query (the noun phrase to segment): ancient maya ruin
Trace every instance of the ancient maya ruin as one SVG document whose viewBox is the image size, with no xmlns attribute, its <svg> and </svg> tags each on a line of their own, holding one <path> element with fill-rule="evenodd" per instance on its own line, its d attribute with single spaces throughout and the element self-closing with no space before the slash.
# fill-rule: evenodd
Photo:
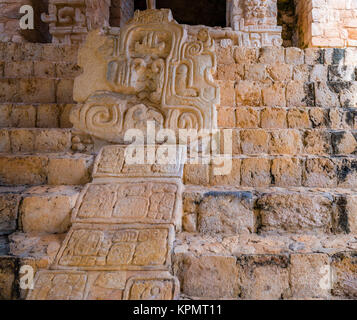
<svg viewBox="0 0 357 320">
<path fill-rule="evenodd" d="M 185 1 L 81 0 L 16 1 L 4 0 L 0 5 L 0 299 L 65 300 L 281 299 L 353 299 L 357 297 L 357 112 L 357 0 L 251 0 L 199 1 L 190 7 Z M 24 5 L 33 6 L 35 14 L 35 29 L 21 30 L 19 9 Z M 182 136 L 196 131 L 201 133 L 201 139 Z"/>
</svg>

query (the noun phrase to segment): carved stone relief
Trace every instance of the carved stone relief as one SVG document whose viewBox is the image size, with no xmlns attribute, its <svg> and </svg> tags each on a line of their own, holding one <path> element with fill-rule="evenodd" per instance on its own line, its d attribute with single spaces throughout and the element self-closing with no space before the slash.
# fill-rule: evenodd
<svg viewBox="0 0 357 320">
<path fill-rule="evenodd" d="M 171 276 L 168 272 L 156 271 L 143 272 L 131 271 L 97 272 L 71 271 L 41 271 L 36 275 L 35 282 L 35 288 L 30 293 L 26 300 L 172 300 L 177 298 L 179 291 L 179 285 L 177 279 Z"/>
<path fill-rule="evenodd" d="M 216 59 L 214 49 L 214 42 L 211 38 L 208 29 L 202 28 L 195 37 L 188 37 L 187 26 L 180 25 L 174 21 L 170 9 L 137 11 L 133 19 L 119 31 L 113 29 L 104 34 L 97 30 L 90 34 L 79 56 L 79 63 L 85 72 L 75 80 L 74 97 L 80 104 L 72 111 L 71 120 L 76 128 L 103 140 L 123 144 L 125 130 L 132 128 L 146 130 L 146 121 L 153 121 L 158 128 L 183 129 L 207 129 L 216 128 L 216 105 L 219 101 L 219 90 L 212 77 L 216 67 Z"/>
</svg>

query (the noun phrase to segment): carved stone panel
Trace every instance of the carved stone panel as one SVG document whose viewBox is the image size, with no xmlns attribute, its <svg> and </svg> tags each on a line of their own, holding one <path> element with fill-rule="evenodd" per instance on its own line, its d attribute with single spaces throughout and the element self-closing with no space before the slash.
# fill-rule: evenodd
<svg viewBox="0 0 357 320">
<path fill-rule="evenodd" d="M 145 145 L 132 147 L 116 145 L 117 146 L 106 146 L 102 148 L 95 162 L 93 173 L 93 178 L 116 177 L 174 177 L 181 178 L 183 174 L 184 158 L 184 151 L 183 147 L 177 146 L 165 146 Z M 139 161 L 135 162 L 135 152 L 140 152 L 143 159 L 144 163 L 140 165 Z"/>
<path fill-rule="evenodd" d="M 133 225 L 87 225 L 79 224 L 72 227 L 67 236 L 54 264 L 54 268 L 59 269 L 100 270 L 166 270 L 170 263 L 170 253 L 172 246 L 174 235 L 174 231 L 172 226 Z"/>
<path fill-rule="evenodd" d="M 73 216 L 73 222 L 92 223 L 171 223 L 175 221 L 179 212 L 179 201 L 181 193 L 180 185 L 176 183 L 148 181 L 143 182 L 129 182 L 105 184 L 90 184 L 85 187 L 78 200 Z"/>
<path fill-rule="evenodd" d="M 157 10 L 153 9 L 135 13 L 134 17 L 124 28 L 110 30 L 105 34 L 99 31 L 91 32 L 79 55 L 79 63 L 85 72 L 75 80 L 74 93 L 75 100 L 80 103 L 71 113 L 71 120 L 76 128 L 103 140 L 119 143 L 123 142 L 124 133 L 131 128 L 146 130 L 146 121 L 154 121 L 157 128 L 184 129 L 207 129 L 216 128 L 217 117 L 215 107 L 219 102 L 219 90 L 212 77 L 216 67 L 216 59 L 213 40 L 210 36 L 208 28 L 203 28 L 194 36 L 188 36 L 187 26 L 180 25 L 174 21 L 170 10 L 166 9 Z"/>
<path fill-rule="evenodd" d="M 64 271 L 46 271 L 38 272 L 35 279 L 35 285 L 34 289 L 29 291 L 27 300 L 172 300 L 178 298 L 179 290 L 179 285 L 178 280 L 167 272 L 155 271 L 142 272 L 132 271 L 92 272 Z"/>
</svg>

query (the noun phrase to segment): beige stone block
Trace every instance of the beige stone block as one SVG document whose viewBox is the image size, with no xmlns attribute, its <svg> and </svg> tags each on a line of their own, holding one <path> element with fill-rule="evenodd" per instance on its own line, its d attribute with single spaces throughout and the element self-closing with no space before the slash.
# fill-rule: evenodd
<svg viewBox="0 0 357 320">
<path fill-rule="evenodd" d="M 258 82 L 246 81 L 238 81 L 235 87 L 236 89 L 237 105 L 240 106 L 260 106 L 262 102 L 262 97 L 261 88 Z"/>
<path fill-rule="evenodd" d="M 284 82 L 292 80 L 292 74 L 293 66 L 289 64 L 284 64 L 278 63 L 267 67 L 267 72 L 271 79 L 275 81 L 282 82 Z"/>
<path fill-rule="evenodd" d="M 337 158 L 335 161 L 337 164 L 338 186 L 342 188 L 353 188 L 356 186 L 357 180 L 357 170 L 356 172 L 357 161 L 353 158 L 347 158 L 343 157 L 341 158 Z"/>
<path fill-rule="evenodd" d="M 55 87 L 54 80 L 35 78 L 31 79 L 21 79 L 19 82 L 19 95 L 22 102 L 29 103 L 51 103 L 55 102 Z"/>
<path fill-rule="evenodd" d="M 15 129 L 10 131 L 11 145 L 11 149 L 13 153 L 20 153 L 33 152 L 34 150 L 35 138 L 35 134 L 33 130 L 25 129 Z"/>
<path fill-rule="evenodd" d="M 257 128 L 259 127 L 260 117 L 260 111 L 254 108 L 248 108 L 240 107 L 236 109 L 236 127 L 239 128 Z"/>
<path fill-rule="evenodd" d="M 299 81 L 292 81 L 288 83 L 286 91 L 287 93 L 287 104 L 289 107 L 293 107 L 310 106 L 313 104 L 313 91 L 311 86 L 313 86 L 311 84 Z"/>
<path fill-rule="evenodd" d="M 270 167 L 270 162 L 268 159 L 260 158 L 251 158 L 242 160 L 241 177 L 241 183 L 243 186 L 258 187 L 268 186 L 271 184 Z"/>
<path fill-rule="evenodd" d="M 274 178 L 275 185 L 280 187 L 301 186 L 302 176 L 302 164 L 300 159 L 294 158 L 277 158 L 272 161 L 272 167 L 271 171 Z"/>
<path fill-rule="evenodd" d="M 12 106 L 11 119 L 11 125 L 12 127 L 31 128 L 35 127 L 36 121 L 36 109 L 34 106 L 30 105 L 14 105 Z"/>
<path fill-rule="evenodd" d="M 265 106 L 276 107 L 274 106 L 285 107 L 286 105 L 286 100 L 285 95 L 286 93 L 285 84 L 281 82 L 275 82 L 270 86 L 266 87 L 262 89 L 263 102 Z"/>
<path fill-rule="evenodd" d="M 60 45 L 50 44 L 47 44 L 43 45 L 43 57 L 46 57 L 47 61 L 65 62 L 70 62 L 74 63 L 77 61 L 78 51 L 78 46 L 74 45 Z"/>
<path fill-rule="evenodd" d="M 11 151 L 11 147 L 9 131 L 5 129 L 1 129 L 0 132 L 0 153 L 8 153 Z"/>
<path fill-rule="evenodd" d="M 236 64 L 219 64 L 217 67 L 216 78 L 219 80 L 229 80 L 233 81 L 242 80 L 244 77 L 244 65 Z"/>
<path fill-rule="evenodd" d="M 312 66 L 312 69 L 310 73 L 310 81 L 327 81 L 328 77 L 328 69 L 326 65 L 319 64 L 315 64 L 317 65 Z"/>
<path fill-rule="evenodd" d="M 184 231 L 193 233 L 197 232 L 197 215 L 195 214 L 188 214 L 182 217 L 182 226 Z"/>
<path fill-rule="evenodd" d="M 325 131 L 319 130 L 306 130 L 303 136 L 304 152 L 304 153 L 312 155 L 324 155 L 331 154 L 331 138 L 329 133 Z"/>
<path fill-rule="evenodd" d="M 208 185 L 209 183 L 209 165 L 205 164 L 189 164 L 189 163 L 184 166 L 184 182 L 185 184 L 204 185 Z"/>
<path fill-rule="evenodd" d="M 60 121 L 60 127 L 63 128 L 72 128 L 73 126 L 73 125 L 70 121 L 70 113 L 72 109 L 75 105 L 71 104 L 66 104 L 61 107 Z"/>
<path fill-rule="evenodd" d="M 315 84 L 316 106 L 321 107 L 340 107 L 340 103 L 338 95 L 334 90 L 332 86 L 325 82 L 318 82 L 316 83 Z"/>
<path fill-rule="evenodd" d="M 38 106 L 37 107 L 37 117 L 36 126 L 40 128 L 57 128 L 59 125 L 59 118 L 60 110 L 59 106 L 58 106 L 54 104 L 42 104 Z"/>
<path fill-rule="evenodd" d="M 73 83 L 74 83 L 72 79 L 62 79 L 57 82 L 56 101 L 57 103 L 61 103 L 68 104 L 73 103 Z"/>
<path fill-rule="evenodd" d="M 0 127 L 11 127 L 11 116 L 10 118 L 12 106 L 8 104 L 0 104 Z"/>
<path fill-rule="evenodd" d="M 9 300 L 16 299 L 15 285 L 16 277 L 15 271 L 16 265 L 16 259 L 15 257 L 3 256 L 4 257 L 0 257 L 0 277 L 1 291 L 0 296 L 1 300 Z"/>
<path fill-rule="evenodd" d="M 270 137 L 269 133 L 265 130 L 261 129 L 257 129 L 255 130 L 245 130 L 241 131 L 241 145 L 242 153 L 244 154 L 251 155 L 264 153 L 268 153 L 268 149 L 269 145 Z"/>
<path fill-rule="evenodd" d="M 48 184 L 53 185 L 80 185 L 89 182 L 90 176 L 90 170 L 92 162 L 92 158 L 88 156 L 80 156 L 76 157 L 50 158 L 48 166 Z"/>
<path fill-rule="evenodd" d="M 241 288 L 241 292 L 240 297 L 243 299 L 266 300 L 272 299 L 273 300 L 290 295 L 288 265 L 288 260 L 285 256 L 265 255 L 248 255 L 239 257 L 237 262 L 238 266 L 239 284 Z"/>
<path fill-rule="evenodd" d="M 33 62 L 31 61 L 18 61 L 14 62 L 7 62 L 5 65 L 5 77 L 8 78 L 24 78 L 31 77 L 33 73 Z"/>
<path fill-rule="evenodd" d="M 285 49 L 285 60 L 287 64 L 293 65 L 297 65 L 304 64 L 304 51 L 298 48 L 291 47 Z"/>
<path fill-rule="evenodd" d="M 260 63 L 270 64 L 272 65 L 278 63 L 284 63 L 285 49 L 280 47 L 265 47 L 260 49 L 260 53 L 259 60 Z"/>
<path fill-rule="evenodd" d="M 9 156 L 0 157 L 0 183 L 4 185 L 37 185 L 46 183 L 47 179 L 46 172 L 46 167 L 48 159 L 46 157 L 34 156 L 25 156 L 21 157 Z"/>
<path fill-rule="evenodd" d="M 10 233 L 15 231 L 17 227 L 18 208 L 21 199 L 20 195 L 13 193 L 1 193 L 0 196 L 0 234 L 5 233 Z"/>
<path fill-rule="evenodd" d="M 323 158 L 317 158 L 313 159 L 307 159 L 305 165 L 305 169 L 303 174 L 304 180 L 304 186 L 310 187 L 314 187 L 331 188 L 336 187 L 337 183 L 336 170 L 336 165 L 332 160 Z"/>
<path fill-rule="evenodd" d="M 55 67 L 56 71 L 56 77 L 62 79 L 69 79 L 74 78 L 80 75 L 81 73 L 82 72 L 80 67 L 75 63 L 70 62 L 67 62 L 63 63 L 56 63 Z"/>
<path fill-rule="evenodd" d="M 218 127 L 221 128 L 234 128 L 236 125 L 236 118 L 235 109 L 230 107 L 221 107 L 223 108 L 218 108 L 217 113 L 218 111 Z"/>
<path fill-rule="evenodd" d="M 51 62 L 47 61 L 36 61 L 34 64 L 34 76 L 38 78 L 55 78 L 55 64 Z"/>
<path fill-rule="evenodd" d="M 227 174 L 220 175 L 216 175 L 215 172 L 214 168 L 216 168 L 216 164 L 211 166 L 210 175 L 210 184 L 213 185 L 221 185 L 238 186 L 240 185 L 241 175 L 240 171 L 241 167 L 241 161 L 242 160 L 233 158 L 228 158 L 228 160 L 231 164 L 231 169 L 229 173 Z"/>
<path fill-rule="evenodd" d="M 357 276 L 357 260 L 356 255 L 352 252 L 342 252 L 336 254 L 332 256 L 332 263 L 331 265 L 333 269 L 334 281 L 332 290 L 332 294 L 336 296 L 352 298 L 355 299 L 357 296 L 356 288 Z"/>
<path fill-rule="evenodd" d="M 234 106 L 235 104 L 235 96 L 234 81 L 221 80 L 217 81 L 217 82 L 220 88 L 220 94 L 221 98 L 220 105 L 223 106 Z"/>
<path fill-rule="evenodd" d="M 232 47 L 230 46 L 225 47 L 221 46 L 219 46 L 216 48 L 217 60 L 217 64 L 220 65 L 231 65 L 235 63 L 234 59 L 233 58 L 233 54 Z"/>
<path fill-rule="evenodd" d="M 245 65 L 245 80 L 256 81 L 264 81 L 267 77 L 267 68 L 265 64 L 248 64 L 250 65 Z"/>
<path fill-rule="evenodd" d="M 71 132 L 66 130 L 48 129 L 40 130 L 42 129 L 36 131 L 35 146 L 35 150 L 38 152 L 68 152 L 71 148 Z"/>
<path fill-rule="evenodd" d="M 320 253 L 313 254 L 292 254 L 290 258 L 291 268 L 290 266 L 292 296 L 295 298 L 311 299 L 318 298 L 328 298 L 329 294 L 329 287 L 327 282 L 325 287 L 323 284 L 324 276 L 330 272 L 330 264 L 328 255 Z"/>
<path fill-rule="evenodd" d="M 236 264 L 236 259 L 232 257 L 216 256 L 209 256 L 195 257 L 179 254 L 181 255 L 176 256 L 174 269 L 180 281 L 182 293 L 196 297 L 219 298 L 237 298 L 239 293 L 238 278 L 238 270 Z"/>
<path fill-rule="evenodd" d="M 328 124 L 328 121 L 329 115 L 327 110 L 322 108 L 311 108 L 309 111 L 309 115 L 312 125 L 316 128 L 326 128 Z"/>
<path fill-rule="evenodd" d="M 293 75 L 292 80 L 297 81 L 307 82 L 310 81 L 310 74 L 312 67 L 312 66 L 304 64 L 300 65 L 298 65 L 293 67 Z"/>
<path fill-rule="evenodd" d="M 324 50 L 319 48 L 309 48 L 305 49 L 305 64 L 309 65 L 322 64 L 324 63 Z"/>
<path fill-rule="evenodd" d="M 36 187 L 26 191 L 26 194 L 21 204 L 20 210 L 22 227 L 24 232 L 64 233 L 67 232 L 70 226 L 71 211 L 74 207 L 79 193 L 76 189 L 68 187 L 54 187 L 50 188 L 46 187 Z"/>
<path fill-rule="evenodd" d="M 311 126 L 308 110 L 294 108 L 289 110 L 287 115 L 288 125 L 289 128 L 299 129 L 310 128 Z"/>
<path fill-rule="evenodd" d="M 0 103 L 2 103 L 17 102 L 19 98 L 18 85 L 18 81 L 15 79 L 0 79 Z"/>
<path fill-rule="evenodd" d="M 286 109 L 280 108 L 266 108 L 261 111 L 261 127 L 264 128 L 278 129 L 279 128 L 287 128 L 287 124 Z"/>
<path fill-rule="evenodd" d="M 327 196 L 304 193 L 280 193 L 275 193 L 265 194 L 258 199 L 257 204 L 263 230 L 268 231 L 283 231 L 299 233 L 305 232 L 312 229 L 315 232 L 329 232 L 332 222 L 331 220 L 333 207 L 333 199 Z"/>
<path fill-rule="evenodd" d="M 302 149 L 302 144 L 300 134 L 298 130 L 290 129 L 284 130 L 275 130 L 271 132 L 271 135 L 269 147 L 269 154 L 286 155 L 296 155 L 300 153 Z"/>
<path fill-rule="evenodd" d="M 235 47 L 234 50 L 234 59 L 237 64 L 254 64 L 258 62 L 259 53 L 259 49 L 257 48 L 236 47 Z"/>
<path fill-rule="evenodd" d="M 250 193 L 230 192 L 210 192 L 204 195 L 203 199 L 198 208 L 198 229 L 200 233 L 214 235 L 223 235 L 227 236 L 254 232 L 255 219 L 252 207 L 252 196 Z"/>
</svg>

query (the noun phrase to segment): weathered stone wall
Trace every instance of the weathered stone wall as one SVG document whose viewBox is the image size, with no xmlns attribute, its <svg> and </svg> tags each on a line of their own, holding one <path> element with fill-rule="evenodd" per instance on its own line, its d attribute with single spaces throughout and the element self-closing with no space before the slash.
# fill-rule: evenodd
<svg viewBox="0 0 357 320">
<path fill-rule="evenodd" d="M 357 46 L 357 2 L 353 0 L 298 0 L 297 5 L 298 20 L 300 39 L 300 45 L 303 47 L 353 47 Z"/>
<path fill-rule="evenodd" d="M 357 203 L 356 182 L 356 81 L 357 51 L 353 49 L 322 49 L 272 48 L 252 49 L 229 46 L 217 41 L 218 68 L 214 78 L 221 88 L 221 101 L 218 110 L 219 127 L 233 129 L 233 169 L 230 175 L 219 177 L 212 175 L 212 165 L 186 165 L 184 172 L 185 191 L 183 195 L 183 230 L 176 235 L 172 267 L 180 282 L 182 295 L 191 297 L 259 299 L 322 298 L 356 298 L 357 271 L 356 266 Z M 72 95 L 73 80 L 80 72 L 76 63 L 77 47 L 71 46 L 8 43 L 0 46 L 0 218 L 0 278 L 3 284 L 0 296 L 4 298 L 25 298 L 25 293 L 18 289 L 18 268 L 27 263 L 36 269 L 47 269 L 54 259 L 70 226 L 69 219 L 77 198 L 84 185 L 91 180 L 94 156 L 92 139 L 71 129 L 69 111 L 73 105 Z M 333 276 L 332 286 L 321 286 L 320 282 L 329 271 Z"/>
</svg>

